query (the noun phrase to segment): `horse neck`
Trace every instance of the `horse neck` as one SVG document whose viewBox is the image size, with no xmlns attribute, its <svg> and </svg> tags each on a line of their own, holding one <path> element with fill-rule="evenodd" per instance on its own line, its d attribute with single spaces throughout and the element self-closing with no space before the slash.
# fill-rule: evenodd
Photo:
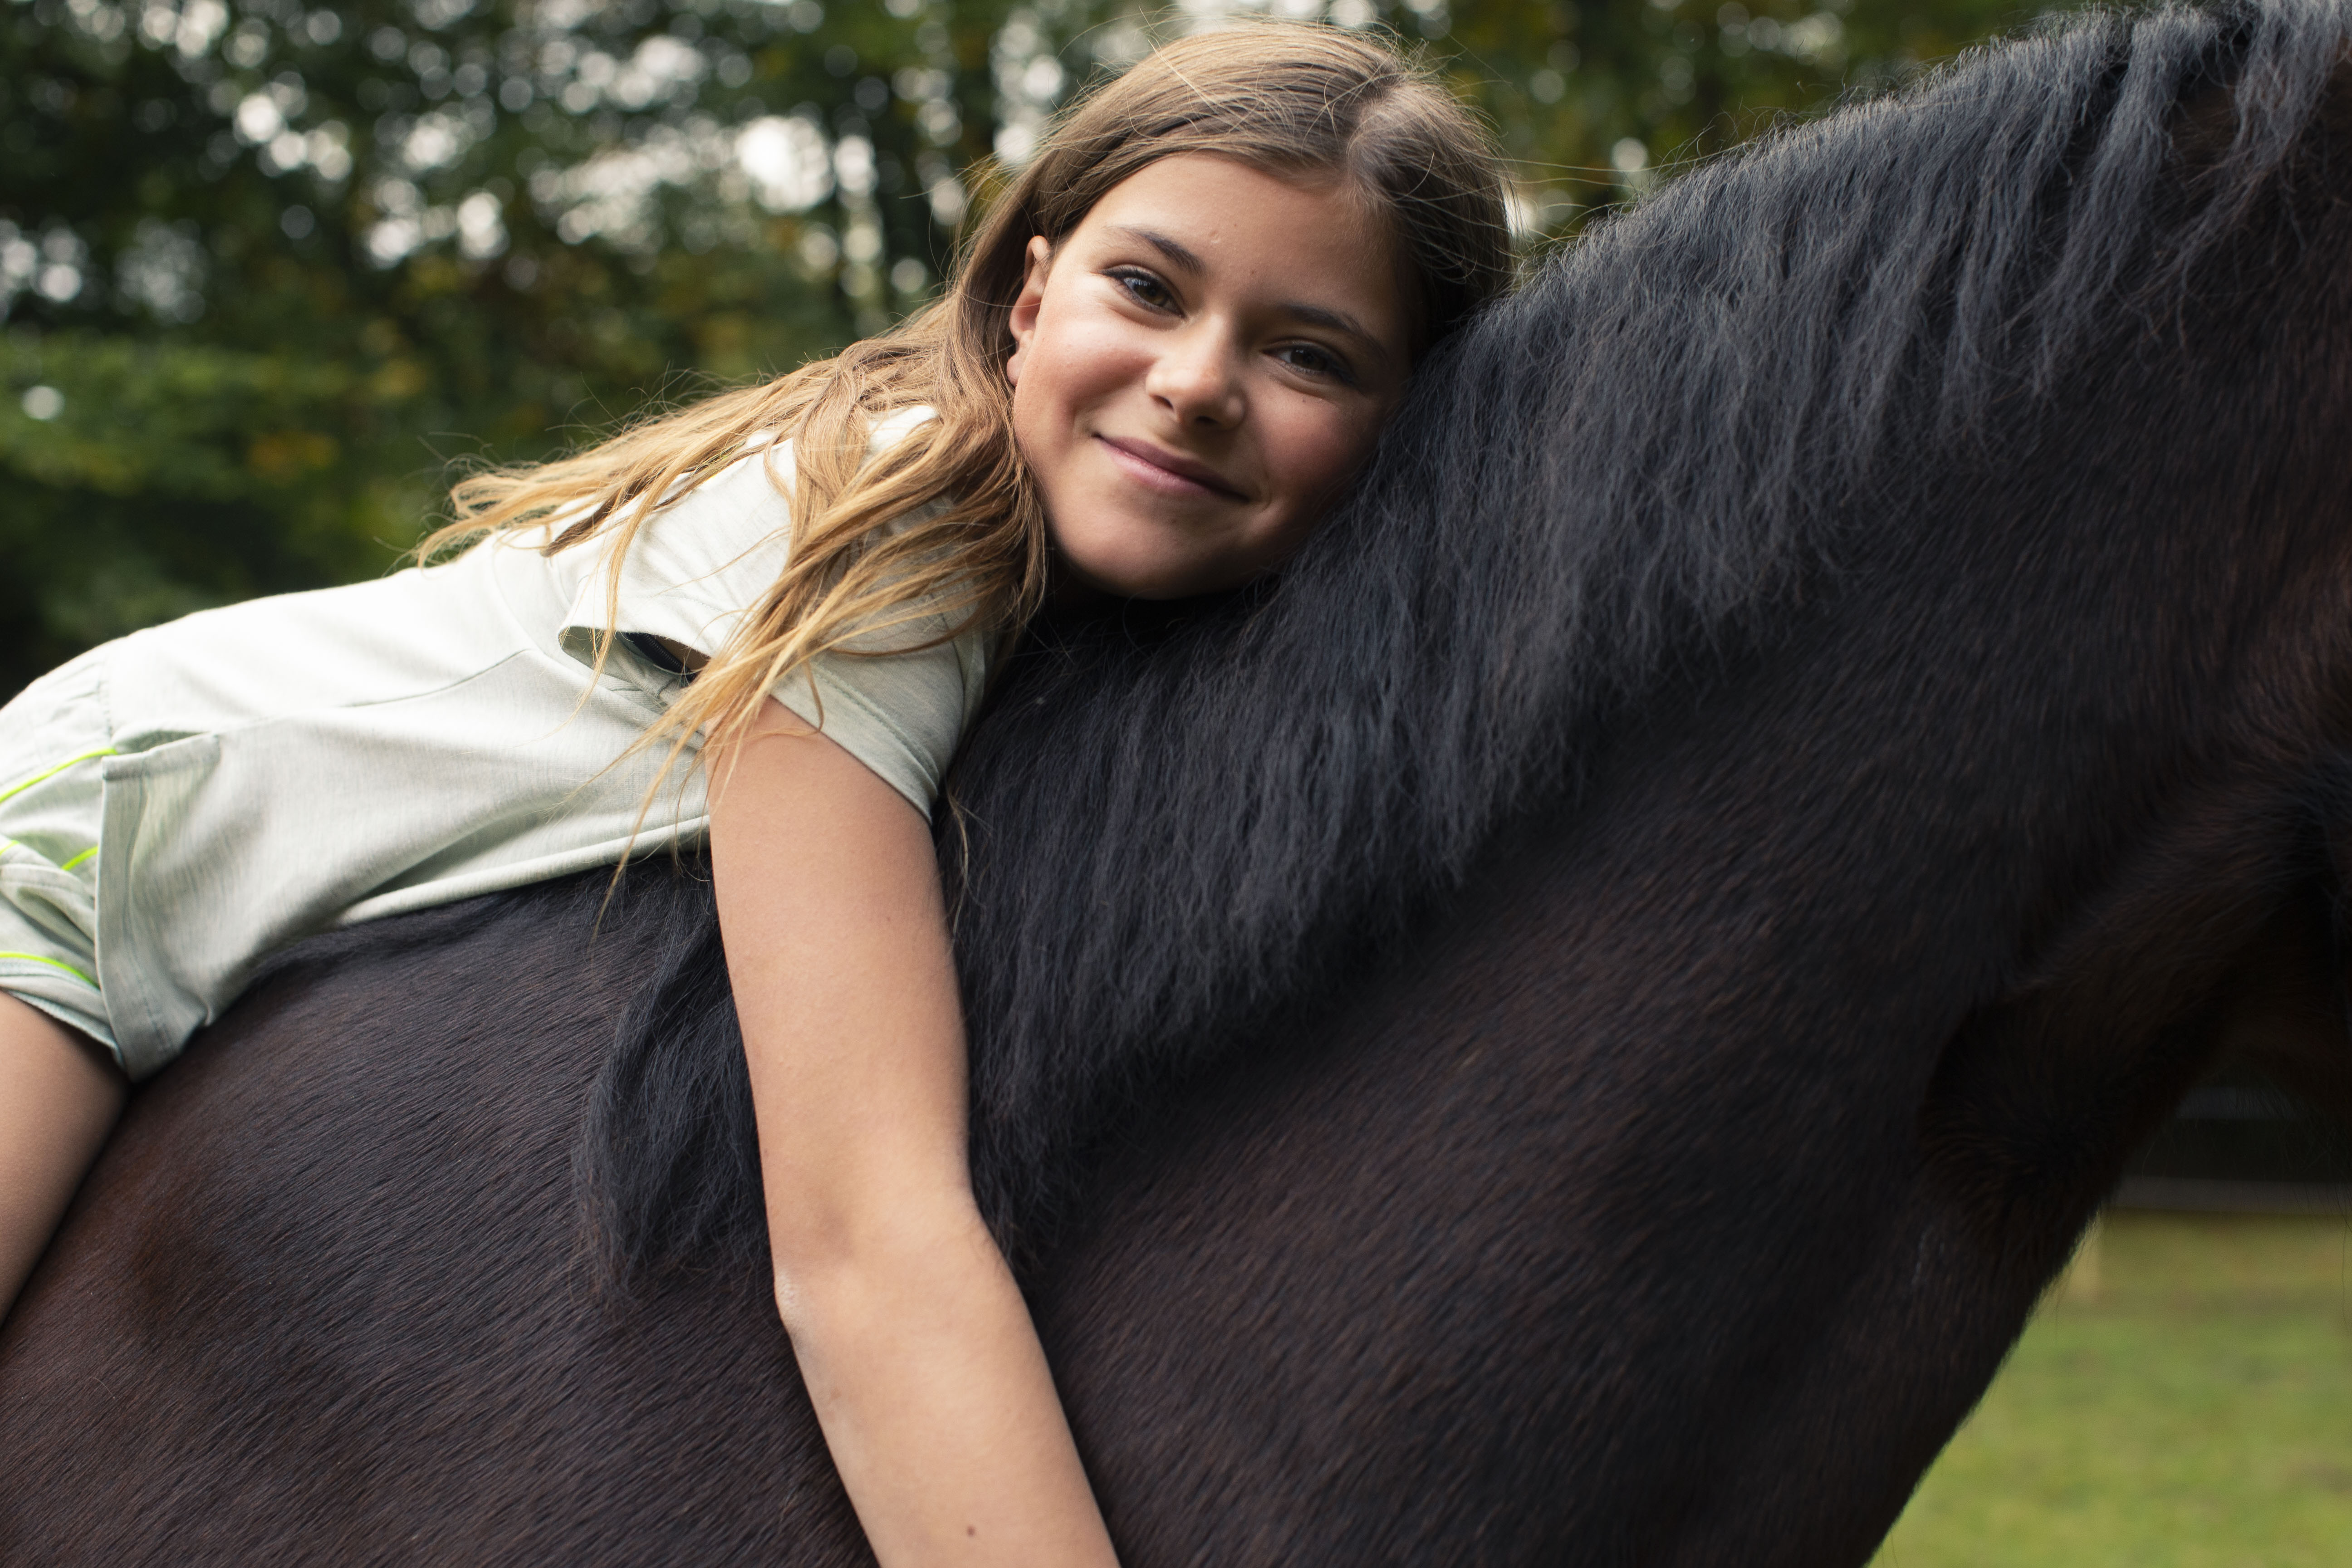
<svg viewBox="0 0 2352 1568">
<path fill-rule="evenodd" d="M 1571 875 L 1580 1005 L 1633 1009 L 1628 1037 L 1686 1042 L 1728 1074 L 1751 1104 L 1791 1107 L 1836 1081 L 1921 1147 L 1988 1253 L 2035 1279 L 2216 1045 L 2220 1017 L 2283 981 L 2266 952 L 2317 880 L 2338 881 L 2352 705 L 2352 294 L 2337 261 L 2352 240 L 2352 111 L 2342 72 L 2292 178 L 2204 268 L 2177 316 L 2081 363 L 2031 422 L 1981 436 L 1881 495 L 1825 580 L 1825 592 L 1729 678 L 1692 689 L 1606 763 L 1570 837 L 1591 844 Z"/>
</svg>

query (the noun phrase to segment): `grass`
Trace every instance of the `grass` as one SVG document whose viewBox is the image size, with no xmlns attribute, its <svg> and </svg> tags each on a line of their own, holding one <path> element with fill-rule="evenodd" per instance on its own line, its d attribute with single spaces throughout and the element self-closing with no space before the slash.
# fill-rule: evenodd
<svg viewBox="0 0 2352 1568">
<path fill-rule="evenodd" d="M 2343 1218 L 2225 1217 L 2116 1213 L 2106 1217 L 2072 1271 L 2036 1316 L 1979 1408 L 1932 1469 L 1874 1563 L 1878 1568 L 2265 1568 L 2352 1563 L 2352 1226 Z"/>
</svg>

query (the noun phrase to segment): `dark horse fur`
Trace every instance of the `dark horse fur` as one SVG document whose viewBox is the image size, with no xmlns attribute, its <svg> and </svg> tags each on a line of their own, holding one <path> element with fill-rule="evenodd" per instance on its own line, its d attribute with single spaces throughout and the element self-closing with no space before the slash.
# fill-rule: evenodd
<svg viewBox="0 0 2352 1568">
<path fill-rule="evenodd" d="M 972 1031 L 974 1173 L 1014 1251 L 1113 1530 L 1130 1563 L 1858 1564 L 1972 1403 L 2129 1151 L 2231 1032 L 2349 1107 L 2336 923 L 2352 777 L 2352 10 L 2299 3 L 2079 16 L 1693 172 L 1564 251 L 1434 356 L 1357 496 L 1276 585 L 1228 602 L 1041 630 L 967 750 L 944 837 Z M 142 1092 L 0 1341 L 0 1558 L 25 1563 L 864 1560 L 765 1296 L 742 1076 L 704 885 L 654 865 L 633 871 L 593 946 L 593 878 L 331 935 L 295 951 L 187 1058 Z"/>
</svg>

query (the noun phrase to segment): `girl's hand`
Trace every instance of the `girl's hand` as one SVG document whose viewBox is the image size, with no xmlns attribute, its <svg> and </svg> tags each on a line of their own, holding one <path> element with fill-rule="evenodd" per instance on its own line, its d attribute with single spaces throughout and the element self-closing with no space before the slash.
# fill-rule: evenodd
<svg viewBox="0 0 2352 1568">
<path fill-rule="evenodd" d="M 917 1563 L 1108 1564 L 1116 1562 L 1024 1301 L 972 1200 L 966 1157 L 967 1068 L 962 1025 L 931 840 L 920 816 L 877 774 L 771 700 L 757 728 L 739 744 L 705 752 L 711 793 L 711 851 L 721 929 L 750 1065 L 779 1307 L 834 1460 L 884 1568 Z"/>
</svg>

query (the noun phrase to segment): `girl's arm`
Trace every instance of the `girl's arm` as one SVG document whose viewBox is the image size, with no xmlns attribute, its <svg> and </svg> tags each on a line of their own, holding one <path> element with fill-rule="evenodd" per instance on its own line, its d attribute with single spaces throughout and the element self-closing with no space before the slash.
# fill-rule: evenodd
<svg viewBox="0 0 2352 1568">
<path fill-rule="evenodd" d="M 96 1045 L 11 994 L 0 994 L 0 1321 L 5 1321 L 17 1293 L 47 1244 L 85 1173 L 104 1143 L 126 1096 L 126 1085 Z"/>
<path fill-rule="evenodd" d="M 920 816 L 879 776 L 770 700 L 754 731 L 738 745 L 705 753 L 711 788 L 711 854 L 722 935 L 750 1065 L 779 1308 L 838 1471 L 881 1564 L 1111 1564 L 1115 1560 L 1023 1298 L 973 1204 L 966 1155 L 967 1071 L 964 1037 L 932 844 Z"/>
</svg>

